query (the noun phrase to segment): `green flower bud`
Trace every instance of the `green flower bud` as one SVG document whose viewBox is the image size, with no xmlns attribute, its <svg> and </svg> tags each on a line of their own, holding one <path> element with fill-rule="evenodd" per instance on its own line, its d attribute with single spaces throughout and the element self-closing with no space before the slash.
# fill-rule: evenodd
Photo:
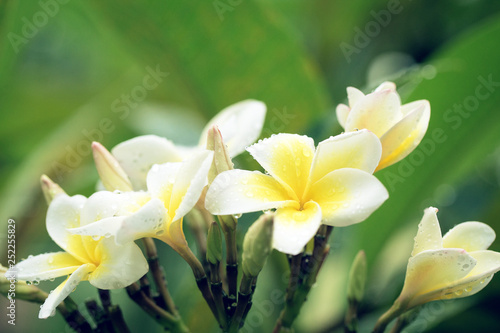
<svg viewBox="0 0 500 333">
<path fill-rule="evenodd" d="M 210 226 L 208 231 L 207 242 L 207 253 L 206 257 L 208 262 L 212 264 L 216 264 L 222 260 L 222 238 L 220 228 L 216 222 L 212 222 Z"/>
<path fill-rule="evenodd" d="M 225 171 L 233 170 L 233 164 L 223 140 L 222 136 L 217 126 L 215 125 L 208 130 L 207 139 L 207 150 L 214 151 L 214 157 L 211 168 L 208 174 L 208 181 L 210 185 L 217 175 Z"/>
<path fill-rule="evenodd" d="M 48 204 L 52 203 L 51 202 L 58 194 L 65 193 L 63 189 L 57 184 L 52 181 L 48 176 L 44 175 L 42 175 L 40 180 L 41 184 L 41 187 L 45 198 Z"/>
<path fill-rule="evenodd" d="M 273 222 L 274 214 L 263 214 L 248 230 L 245 236 L 243 244 L 242 265 L 244 274 L 248 277 L 256 277 L 263 267 L 272 249 L 273 229 Z"/>
<path fill-rule="evenodd" d="M 347 295 L 349 301 L 354 301 L 360 303 L 363 297 L 364 293 L 367 276 L 367 270 L 366 255 L 364 251 L 360 250 L 356 256 L 351 267 L 348 284 Z"/>
</svg>

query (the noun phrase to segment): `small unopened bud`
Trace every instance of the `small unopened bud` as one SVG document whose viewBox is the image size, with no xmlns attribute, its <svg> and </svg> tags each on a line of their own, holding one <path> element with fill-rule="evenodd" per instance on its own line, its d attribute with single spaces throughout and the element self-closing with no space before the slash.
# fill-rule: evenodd
<svg viewBox="0 0 500 333">
<path fill-rule="evenodd" d="M 208 174 L 208 181 L 210 185 L 217 175 L 225 171 L 232 170 L 234 166 L 228 152 L 226 145 L 224 144 L 222 136 L 217 126 L 215 125 L 208 130 L 207 139 L 207 150 L 211 150 L 214 151 L 214 158 L 210 170 Z"/>
<path fill-rule="evenodd" d="M 132 185 L 127 175 L 113 155 L 103 146 L 97 142 L 93 142 L 92 147 L 95 164 L 100 178 L 105 188 L 109 191 L 113 191 L 117 190 L 122 191 L 132 191 Z"/>
<path fill-rule="evenodd" d="M 356 256 L 354 260 L 350 270 L 349 277 L 347 293 L 348 300 L 360 303 L 363 297 L 364 293 L 367 275 L 367 270 L 366 255 L 364 251 L 360 250 Z"/>
<path fill-rule="evenodd" d="M 273 229 L 273 222 L 274 214 L 263 214 L 258 220 L 253 223 L 246 233 L 243 244 L 242 265 L 244 274 L 248 277 L 256 277 L 263 267 L 272 249 Z"/>
<path fill-rule="evenodd" d="M 65 192 L 59 185 L 55 183 L 47 176 L 46 175 L 42 175 L 40 180 L 41 184 L 41 187 L 45 198 L 48 204 L 52 203 L 51 202 L 57 195 L 65 193 Z"/>
<path fill-rule="evenodd" d="M 222 260 L 222 238 L 220 228 L 216 222 L 212 222 L 208 230 L 207 243 L 207 261 L 212 264 L 216 264 Z"/>
</svg>

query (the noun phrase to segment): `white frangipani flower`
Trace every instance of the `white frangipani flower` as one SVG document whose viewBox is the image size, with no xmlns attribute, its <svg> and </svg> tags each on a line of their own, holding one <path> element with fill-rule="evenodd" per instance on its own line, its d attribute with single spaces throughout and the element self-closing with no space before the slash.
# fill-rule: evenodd
<svg viewBox="0 0 500 333">
<path fill-rule="evenodd" d="M 359 129 L 368 129 L 378 136 L 382 144 L 382 156 L 376 171 L 385 168 L 401 160 L 412 152 L 420 142 L 426 133 L 430 117 L 430 103 L 426 100 L 421 100 L 402 105 L 394 83 L 390 82 L 384 82 L 372 93 L 365 95 L 359 90 L 353 87 L 347 87 L 349 105 L 339 104 L 336 109 L 337 119 L 346 132 L 355 131 Z"/>
<path fill-rule="evenodd" d="M 111 222 L 106 219 L 98 220 L 93 214 L 90 218 L 97 222 L 68 230 L 75 234 L 93 236 L 100 236 L 109 235 L 113 236 L 118 244 L 122 244 L 146 237 L 153 237 L 161 240 L 169 245 L 187 260 L 192 254 L 188 247 L 182 228 L 182 219 L 196 204 L 207 182 L 207 175 L 213 160 L 213 152 L 205 150 L 193 153 L 191 157 L 182 162 L 153 165 L 147 176 L 147 186 L 148 192 L 127 192 L 121 193 L 104 191 L 95 193 L 89 199 L 96 207 L 122 207 L 120 212 L 115 212 Z M 96 209 L 90 209 L 90 215 Z"/>
<path fill-rule="evenodd" d="M 84 217 L 81 211 L 85 210 L 89 211 L 89 207 L 84 207 L 89 204 L 88 199 L 80 195 L 76 195 L 71 197 L 64 193 L 60 193 L 51 200 L 47 215 L 46 224 L 49 235 L 64 251 L 31 256 L 17 264 L 7 272 L 6 276 L 14 276 L 18 279 L 37 282 L 44 280 L 50 280 L 63 276 L 69 277 L 50 293 L 40 310 L 39 318 L 47 318 L 54 312 L 56 307 L 72 292 L 81 281 L 87 280 L 94 286 L 101 289 L 113 289 L 126 287 L 144 275 L 148 270 L 147 262 L 138 246 L 133 242 L 126 242 L 118 246 L 112 238 L 83 236 L 69 233 L 66 229 L 79 227 L 94 221 L 88 216 Z M 113 212 L 102 205 L 99 210 L 94 210 L 94 217 L 109 218 Z"/>
<path fill-rule="evenodd" d="M 317 231 L 321 223 L 333 226 L 346 226 L 363 221 L 388 198 L 387 190 L 372 174 L 378 164 L 381 153 L 380 141 L 368 129 L 336 136 L 321 142 L 315 150 L 312 138 L 293 134 L 278 134 L 258 142 L 247 149 L 250 153 L 269 174 L 263 174 L 257 171 L 233 170 L 223 172 L 217 176 L 207 192 L 205 206 L 212 213 L 218 215 L 236 214 L 277 208 L 274 224 L 273 246 L 280 251 L 293 255 L 298 254 Z"/>
<path fill-rule="evenodd" d="M 403 303 L 409 308 L 438 299 L 460 298 L 472 295 L 483 289 L 490 281 L 494 273 L 500 270 L 500 253 L 487 250 L 495 238 L 495 233 L 492 228 L 482 222 L 462 222 L 450 230 L 442 237 L 437 214 L 437 208 L 430 207 L 425 210 L 416 238 L 413 251 L 408 264 L 405 283 L 399 299 Z"/>
<path fill-rule="evenodd" d="M 111 151 L 127 174 L 135 190 L 146 190 L 146 176 L 152 165 L 170 162 L 179 162 L 184 160 L 194 152 L 204 150 L 206 146 L 207 133 L 214 125 L 218 126 L 228 150 L 230 157 L 234 157 L 244 151 L 246 147 L 257 140 L 263 127 L 266 113 L 266 107 L 264 103 L 254 100 L 245 100 L 232 105 L 224 109 L 211 119 L 202 132 L 198 146 L 188 147 L 177 145 L 167 139 L 154 135 L 140 136 L 123 142 L 114 147 Z"/>
</svg>

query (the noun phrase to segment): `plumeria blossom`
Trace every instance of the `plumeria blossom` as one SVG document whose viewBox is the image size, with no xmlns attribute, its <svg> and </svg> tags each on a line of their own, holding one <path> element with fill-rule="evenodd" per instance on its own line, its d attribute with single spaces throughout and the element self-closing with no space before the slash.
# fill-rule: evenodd
<svg viewBox="0 0 500 333">
<path fill-rule="evenodd" d="M 112 238 L 83 236 L 69 233 L 66 229 L 79 227 L 95 221 L 88 214 L 84 215 L 82 211 L 93 211 L 93 215 L 104 218 L 109 217 L 110 212 L 105 209 L 95 210 L 89 207 L 89 200 L 83 196 L 77 195 L 71 197 L 64 193 L 60 193 L 50 203 L 47 215 L 46 224 L 49 235 L 64 251 L 31 256 L 16 265 L 8 271 L 6 275 L 14 276 L 18 279 L 37 283 L 43 280 L 52 280 L 57 277 L 68 276 L 66 280 L 50 293 L 39 312 L 39 318 L 47 318 L 54 312 L 56 307 L 72 292 L 81 281 L 88 281 L 94 286 L 101 289 L 113 289 L 126 287 L 144 275 L 148 270 L 148 264 L 139 247 L 133 242 L 127 242 L 118 246 Z"/>
<path fill-rule="evenodd" d="M 399 161 L 411 153 L 420 142 L 426 133 L 430 117 L 430 103 L 426 100 L 420 100 L 402 105 L 394 83 L 390 82 L 384 82 L 372 93 L 365 95 L 359 90 L 353 87 L 347 87 L 349 105 L 339 104 L 336 109 L 337 118 L 341 126 L 348 132 L 360 129 L 368 129 L 378 136 L 382 144 L 382 157 L 376 170 L 382 169 Z"/>
<path fill-rule="evenodd" d="M 161 240 L 169 245 L 186 259 L 191 255 L 182 228 L 182 219 L 194 206 L 197 202 L 207 181 L 207 175 L 213 159 L 213 152 L 205 150 L 193 153 L 191 157 L 182 162 L 159 164 L 153 165 L 147 176 L 147 192 L 110 192 L 104 191 L 95 193 L 90 199 L 94 205 L 106 207 L 129 207 L 116 212 L 112 218 L 98 220 L 98 217 L 93 217 L 97 222 L 69 230 L 73 233 L 81 235 L 94 236 L 113 236 L 118 244 L 125 244 L 134 240 L 146 237 L 153 237 Z M 126 194 L 130 198 L 123 198 Z"/>
<path fill-rule="evenodd" d="M 424 212 L 415 241 L 413 251 L 409 260 L 404 286 L 398 301 L 402 308 L 408 309 L 421 304 L 435 300 L 444 299 L 460 298 L 472 295 L 483 289 L 490 281 L 494 273 L 500 270 L 500 253 L 488 250 L 487 249 L 495 239 L 495 232 L 486 224 L 479 222 L 466 222 L 459 224 L 450 230 L 442 237 L 438 219 L 436 214 L 438 210 L 433 207 L 429 207 Z"/>
<path fill-rule="evenodd" d="M 195 152 L 204 150 L 206 146 L 207 132 L 216 124 L 221 132 L 228 149 L 230 157 L 234 157 L 244 151 L 247 146 L 255 142 L 260 134 L 265 120 L 266 108 L 264 103 L 254 100 L 245 100 L 232 105 L 226 108 L 210 120 L 202 132 L 198 145 L 193 147 L 180 146 L 164 138 L 154 135 L 141 136 L 125 141 L 114 147 L 111 151 L 127 174 L 135 190 L 146 190 L 146 175 L 153 164 L 161 164 L 169 162 L 179 162 L 185 159 Z"/>
<path fill-rule="evenodd" d="M 258 142 L 246 149 L 269 174 L 264 174 L 258 171 L 232 170 L 223 172 L 217 176 L 207 192 L 205 205 L 210 212 L 217 215 L 239 214 L 249 212 L 277 208 L 274 224 L 273 246 L 280 251 L 293 255 L 298 254 L 317 231 L 321 223 L 333 226 L 346 226 L 363 221 L 389 197 L 384 187 L 372 174 L 379 162 L 381 154 L 380 140 L 367 129 L 332 137 L 320 143 L 316 149 L 312 138 L 293 134 L 278 134 Z"/>
</svg>

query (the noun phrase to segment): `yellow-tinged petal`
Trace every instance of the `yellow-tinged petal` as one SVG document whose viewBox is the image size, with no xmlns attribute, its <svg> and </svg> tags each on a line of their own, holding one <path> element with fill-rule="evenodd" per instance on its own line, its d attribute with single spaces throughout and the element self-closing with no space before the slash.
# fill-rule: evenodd
<svg viewBox="0 0 500 333">
<path fill-rule="evenodd" d="M 476 266 L 465 277 L 450 284 L 443 288 L 429 294 L 425 295 L 426 299 L 432 300 L 460 298 L 470 296 L 482 290 L 491 280 L 494 274 L 500 270 L 500 253 L 492 251 L 477 251 L 469 253 L 477 262 Z"/>
<path fill-rule="evenodd" d="M 93 142 L 92 145 L 93 155 L 96 167 L 103 186 L 109 191 L 113 191 L 117 190 L 122 191 L 132 191 L 132 185 L 127 175 L 114 156 L 103 146 L 97 142 Z"/>
<path fill-rule="evenodd" d="M 88 224 L 107 218 L 118 216 L 129 216 L 137 211 L 148 202 L 151 198 L 150 194 L 146 192 L 118 192 L 100 191 L 91 195 L 86 201 L 81 211 L 80 224 L 82 227 Z"/>
<path fill-rule="evenodd" d="M 227 107 L 217 114 L 206 126 L 201 135 L 199 146 L 204 148 L 206 144 L 208 130 L 216 124 L 220 130 L 225 143 L 227 145 L 230 157 L 233 157 L 243 152 L 245 148 L 256 141 L 260 135 L 261 131 L 263 127 L 266 113 L 266 106 L 263 102 L 255 100 L 244 100 Z"/>
<path fill-rule="evenodd" d="M 65 252 L 58 252 L 54 253 L 48 253 L 35 256 L 31 256 L 20 262 L 8 271 L 6 275 L 14 276 L 18 279 L 28 281 L 36 281 L 47 280 L 71 274 L 82 265 L 82 262 L 76 259 L 71 255 Z"/>
<path fill-rule="evenodd" d="M 54 198 L 54 199 L 49 206 L 47 214 L 46 223 L 47 230 L 51 238 L 63 249 L 82 262 L 93 262 L 87 251 L 82 237 L 78 235 L 74 235 L 68 232 L 67 229 L 78 227 L 80 226 L 80 217 L 81 211 L 87 199 L 81 195 L 77 195 L 70 197 L 65 194 L 61 194 Z"/>
<path fill-rule="evenodd" d="M 441 231 L 439 223 L 437 216 L 438 208 L 430 207 L 424 210 L 424 215 L 419 225 L 417 234 L 414 241 L 414 247 L 411 255 L 414 256 L 423 251 L 439 249 L 443 248 L 443 240 L 441 235 Z"/>
<path fill-rule="evenodd" d="M 310 137 L 293 134 L 277 134 L 261 141 L 247 148 L 250 153 L 266 171 L 282 184 L 289 192 L 292 197 L 295 196 L 297 200 L 300 200 L 306 187 L 313 158 L 315 151 L 314 142 Z"/>
<path fill-rule="evenodd" d="M 322 223 L 333 226 L 345 226 L 361 222 L 364 220 L 384 202 L 388 197 L 388 192 L 376 177 L 366 172 L 356 169 L 343 168 L 331 172 L 314 184 L 311 187 L 306 198 L 315 202 L 321 207 L 322 215 Z"/>
<path fill-rule="evenodd" d="M 77 269 L 62 283 L 54 290 L 50 293 L 43 305 L 41 307 L 39 314 L 39 318 L 42 319 L 47 318 L 53 314 L 57 306 L 76 288 L 80 281 L 86 280 L 88 276 L 95 268 L 95 266 L 91 264 L 84 264 Z"/>
<path fill-rule="evenodd" d="M 311 184 L 317 181 L 333 170 L 344 168 L 356 168 L 372 174 L 379 162 L 382 151 L 382 147 L 377 136 L 368 130 L 361 130 L 359 131 L 346 133 L 332 137 L 319 143 L 312 164 L 310 179 Z"/>
<path fill-rule="evenodd" d="M 321 209 L 317 203 L 310 201 L 300 208 L 298 203 L 285 207 L 280 208 L 276 211 L 276 215 L 274 220 L 273 247 L 281 252 L 293 255 L 299 254 L 316 233 L 321 223 Z"/>
<path fill-rule="evenodd" d="M 133 242 L 129 242 L 122 245 L 116 245 L 114 239 L 110 238 L 105 238 L 100 241 L 95 249 L 99 264 L 88 277 L 89 282 L 96 287 L 102 289 L 112 289 L 123 288 L 140 279 L 149 269 L 147 262 L 138 246 Z"/>
<path fill-rule="evenodd" d="M 405 105 L 402 109 L 409 113 L 384 134 L 380 138 L 383 149 L 382 157 L 377 170 L 380 170 L 401 160 L 411 153 L 418 145 L 421 141 L 426 133 L 430 117 L 430 105 L 428 101 L 422 100 Z"/>
<path fill-rule="evenodd" d="M 87 224 L 77 228 L 68 229 L 69 232 L 76 235 L 98 237 L 114 237 L 117 244 L 124 244 L 145 237 L 154 237 L 165 232 L 166 228 L 166 223 L 170 221 L 163 203 L 160 199 L 153 198 L 136 212 L 128 216 L 122 216 L 110 217 Z"/>
<path fill-rule="evenodd" d="M 180 219 L 192 209 L 198 200 L 204 187 L 207 182 L 207 177 L 212 161 L 213 151 L 202 150 L 195 153 L 188 159 L 181 163 L 168 163 L 153 166 L 151 170 L 148 174 L 147 181 L 148 189 L 152 197 L 158 198 L 163 201 L 171 220 L 174 221 Z"/>
<path fill-rule="evenodd" d="M 207 182 L 207 176 L 213 160 L 214 151 L 203 150 L 192 155 L 189 159 L 184 161 L 177 175 L 172 191 L 172 195 L 169 208 L 170 214 L 176 213 L 172 218 L 173 221 L 179 220 L 184 216 L 196 205 Z"/>
<path fill-rule="evenodd" d="M 402 293 L 401 291 L 400 299 L 409 302 L 409 307 L 411 307 L 428 302 L 426 295 L 432 296 L 434 292 L 446 287 L 468 275 L 476 265 L 477 261 L 465 251 L 461 249 L 440 249 L 438 250 L 430 250 L 421 252 L 415 256 L 410 258 L 407 268 L 406 277 Z"/>
<path fill-rule="evenodd" d="M 153 135 L 146 135 L 137 137 L 123 142 L 114 147 L 111 151 L 127 174 L 132 184 L 134 190 L 146 190 L 146 178 L 149 171 L 154 164 L 161 164 L 169 162 L 181 162 L 181 157 L 176 148 L 172 142 L 164 138 Z"/>
<path fill-rule="evenodd" d="M 365 97 L 364 93 L 354 87 L 347 87 L 346 91 L 347 91 L 348 100 L 349 108 L 352 109 L 354 105 L 360 101 L 363 97 Z"/>
<path fill-rule="evenodd" d="M 486 224 L 479 222 L 465 222 L 459 224 L 447 232 L 443 238 L 443 246 L 447 248 L 461 248 L 469 252 L 482 250 L 486 250 L 493 242 L 496 236 L 494 230 Z"/>
<path fill-rule="evenodd" d="M 347 105 L 343 104 L 339 104 L 336 108 L 336 112 L 337 120 L 342 127 L 345 128 L 345 125 L 350 109 Z"/>
<path fill-rule="evenodd" d="M 372 93 L 359 100 L 352 108 L 346 122 L 346 131 L 353 131 L 357 129 L 367 129 L 373 132 L 379 137 L 380 137 L 384 134 L 402 118 L 402 114 L 400 108 L 400 100 L 397 93 L 391 90 L 380 90 L 382 91 Z"/>
<path fill-rule="evenodd" d="M 217 176 L 209 188 L 206 195 L 205 206 L 212 214 L 221 215 L 237 214 L 269 209 L 283 206 L 292 199 L 288 193 L 279 182 L 269 175 L 265 175 L 257 171 L 252 172 L 244 170 L 232 170 L 221 173 Z"/>
</svg>

